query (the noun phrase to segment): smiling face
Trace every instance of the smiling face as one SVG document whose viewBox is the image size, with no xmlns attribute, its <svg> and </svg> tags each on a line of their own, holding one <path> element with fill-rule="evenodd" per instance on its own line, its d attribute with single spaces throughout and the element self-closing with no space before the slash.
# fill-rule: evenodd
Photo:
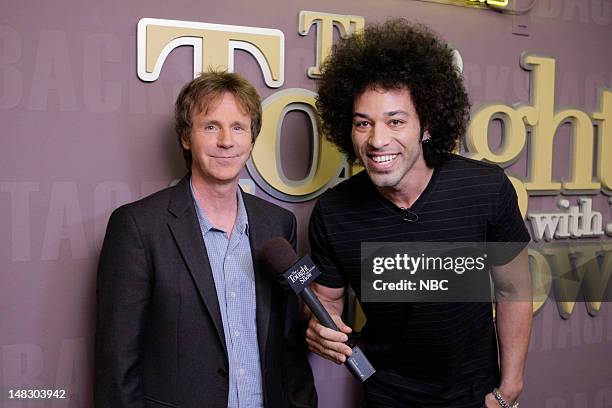
<svg viewBox="0 0 612 408">
<path fill-rule="evenodd" d="M 191 170 L 194 177 L 209 185 L 220 185 L 237 183 L 239 175 L 248 159 L 253 145 L 251 127 L 251 117 L 241 106 L 232 93 L 226 92 L 210 103 L 205 111 L 193 111 L 192 116 L 192 126 L 190 139 L 182 138 L 182 144 L 185 149 L 191 150 L 192 156 L 192 163 Z"/>
<path fill-rule="evenodd" d="M 380 189 L 385 190 L 401 191 L 409 187 L 411 178 L 427 172 L 427 167 L 424 159 L 421 141 L 421 125 L 408 89 L 404 88 L 387 90 L 378 88 L 368 88 L 355 100 L 353 112 L 352 140 L 356 155 L 361 161 L 374 185 Z"/>
</svg>

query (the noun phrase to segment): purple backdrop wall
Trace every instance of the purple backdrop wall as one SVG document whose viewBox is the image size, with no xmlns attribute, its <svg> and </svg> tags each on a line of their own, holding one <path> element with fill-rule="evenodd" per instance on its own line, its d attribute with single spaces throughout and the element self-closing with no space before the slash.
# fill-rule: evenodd
<svg viewBox="0 0 612 408">
<path fill-rule="evenodd" d="M 281 89 L 295 87 L 315 90 L 315 82 L 306 76 L 306 69 L 315 63 L 315 29 L 306 36 L 298 35 L 297 13 L 302 10 L 358 15 L 369 21 L 381 21 L 390 16 L 402 16 L 431 26 L 462 52 L 466 84 L 475 107 L 492 100 L 509 104 L 529 101 L 529 73 L 519 67 L 519 57 L 525 51 L 557 59 L 556 106 L 575 106 L 589 113 L 599 109 L 599 89 L 612 87 L 612 0 L 539 0 L 526 16 L 516 17 L 480 10 L 407 0 L 246 1 L 96 1 L 12 2 L 0 0 L 0 28 L 0 274 L 0 407 L 91 407 L 91 384 L 95 275 L 98 252 L 110 212 L 119 205 L 155 191 L 183 174 L 183 163 L 173 135 L 172 105 L 181 85 L 191 78 L 192 56 L 187 48 L 176 49 L 165 63 L 160 79 L 152 83 L 141 82 L 136 75 L 136 23 L 147 17 L 282 29 L 285 35 L 285 83 Z M 535 316 L 522 405 L 529 407 L 562 408 L 600 408 L 612 406 L 612 308 L 606 303 L 597 317 L 590 317 L 579 303 L 570 319 L 561 320 L 555 304 L 549 301 Z M 357 405 L 358 388 L 343 368 L 312 357 L 322 407 L 348 407 Z M 8 390 L 20 388 L 67 389 L 70 399 L 42 402 L 8 399 Z M 246 53 L 237 53 L 235 69 L 249 77 L 264 98 L 277 91 L 265 86 L 258 66 Z M 306 225 L 314 201 L 296 204 L 280 203 L 258 188 L 256 194 L 294 210 L 299 221 L 300 252 L 307 252 Z M 555 144 L 554 176 L 562 179 L 568 171 L 569 133 L 562 128 Z M 283 154 L 291 156 L 304 143 L 301 119 L 293 117 L 285 123 L 283 137 L 288 137 Z M 530 209 L 554 209 L 557 196 L 530 198 Z M 608 197 L 598 193 L 591 198 L 607 220 L 611 218 Z M 527 175 L 526 153 L 508 169 L 522 179 Z M 529 36 L 512 35 L 517 20 L 527 24 Z"/>
</svg>

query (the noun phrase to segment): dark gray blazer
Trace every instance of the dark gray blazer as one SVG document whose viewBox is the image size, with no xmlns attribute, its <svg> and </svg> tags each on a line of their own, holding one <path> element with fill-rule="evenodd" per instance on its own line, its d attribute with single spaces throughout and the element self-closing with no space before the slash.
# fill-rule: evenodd
<svg viewBox="0 0 612 408">
<path fill-rule="evenodd" d="M 220 312 L 211 269 L 200 230 L 187 176 L 176 185 L 115 210 L 110 218 L 100 258 L 97 281 L 97 320 L 95 354 L 94 398 L 96 407 L 120 408 L 127 407 L 226 407 L 228 390 L 228 360 Z M 256 281 L 256 317 L 265 407 L 316 407 L 317 401 L 311 369 L 307 360 L 303 322 L 295 295 L 289 295 L 261 268 L 260 249 L 265 241 L 276 236 L 283 236 L 296 247 L 296 221 L 292 213 L 251 195 L 242 193 L 249 220 L 249 235 Z"/>
</svg>

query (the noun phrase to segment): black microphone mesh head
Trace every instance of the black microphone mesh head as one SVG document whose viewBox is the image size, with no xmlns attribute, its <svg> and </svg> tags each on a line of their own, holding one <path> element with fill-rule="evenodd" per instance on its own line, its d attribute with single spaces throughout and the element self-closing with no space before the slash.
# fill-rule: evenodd
<svg viewBox="0 0 612 408">
<path fill-rule="evenodd" d="M 265 242 L 262 248 L 262 258 L 264 269 L 276 277 L 280 275 L 286 271 L 298 261 L 299 259 L 290 243 L 285 238 L 279 237 L 275 237 Z"/>
</svg>

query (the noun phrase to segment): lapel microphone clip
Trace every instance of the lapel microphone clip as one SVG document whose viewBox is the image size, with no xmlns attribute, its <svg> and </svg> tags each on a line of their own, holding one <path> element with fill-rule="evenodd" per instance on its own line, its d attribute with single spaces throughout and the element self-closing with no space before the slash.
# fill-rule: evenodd
<svg viewBox="0 0 612 408">
<path fill-rule="evenodd" d="M 417 222 L 419 219 L 418 214 L 414 212 L 407 208 L 401 207 L 400 208 L 400 209 L 402 213 L 402 221 L 407 222 L 412 222 L 410 223 Z"/>
</svg>

